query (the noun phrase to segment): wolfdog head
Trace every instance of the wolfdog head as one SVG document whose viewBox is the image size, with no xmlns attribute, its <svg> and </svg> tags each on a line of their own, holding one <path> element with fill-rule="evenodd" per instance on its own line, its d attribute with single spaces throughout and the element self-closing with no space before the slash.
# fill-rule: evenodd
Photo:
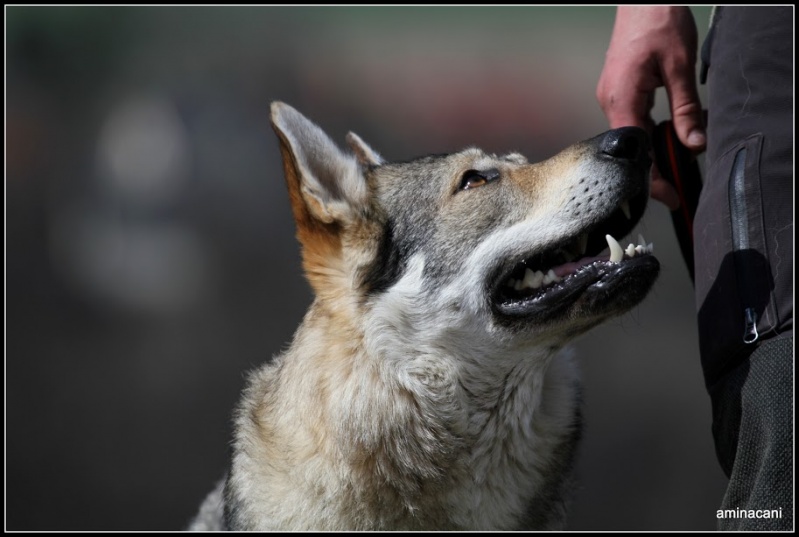
<svg viewBox="0 0 799 537">
<path fill-rule="evenodd" d="M 646 243 L 622 248 L 616 239 L 628 234 L 643 214 L 648 196 L 648 161 L 646 133 L 633 127 L 614 130 L 572 146 L 544 162 L 530 164 L 521 154 L 489 155 L 474 147 L 454 154 L 427 156 L 406 162 L 387 163 L 353 132 L 346 137 L 353 154 L 344 154 L 320 129 L 289 106 L 276 102 L 272 109 L 273 125 L 280 139 L 291 200 L 307 275 L 318 297 L 343 300 L 358 311 L 358 319 L 389 318 L 409 329 L 408 337 L 421 343 L 426 333 L 434 339 L 446 335 L 449 344 L 473 350 L 489 343 L 495 356 L 499 350 L 545 345 L 556 347 L 610 317 L 628 311 L 647 294 L 660 268 Z"/>
</svg>

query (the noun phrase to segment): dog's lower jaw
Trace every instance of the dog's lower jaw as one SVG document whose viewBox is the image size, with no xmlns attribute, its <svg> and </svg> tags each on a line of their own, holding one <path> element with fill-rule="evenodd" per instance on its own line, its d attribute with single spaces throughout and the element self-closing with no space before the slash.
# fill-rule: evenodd
<svg viewBox="0 0 799 537">
<path fill-rule="evenodd" d="M 237 436 L 226 496 L 229 529 L 254 530 L 358 530 L 555 529 L 563 512 L 562 494 L 577 435 L 577 377 L 569 356 L 533 357 L 511 370 L 488 391 L 462 376 L 448 357 L 408 356 L 401 362 L 365 355 L 342 354 L 343 348 L 311 349 L 303 341 L 331 341 L 308 332 L 320 329 L 317 322 L 314 329 L 301 328 L 289 353 L 255 373 L 257 380 L 250 385 L 270 387 L 261 393 L 247 393 L 237 418 Z M 293 408 L 272 408 L 282 393 L 292 393 Z M 338 337 L 345 348 L 363 348 Z M 290 368 L 302 368 L 303 374 L 283 374 Z M 303 379 L 299 384 L 288 385 L 288 379 Z"/>
</svg>

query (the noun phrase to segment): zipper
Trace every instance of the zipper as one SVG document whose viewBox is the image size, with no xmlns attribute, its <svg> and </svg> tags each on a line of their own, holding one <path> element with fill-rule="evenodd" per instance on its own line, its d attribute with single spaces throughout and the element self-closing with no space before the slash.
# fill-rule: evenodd
<svg viewBox="0 0 799 537">
<path fill-rule="evenodd" d="M 733 247 L 734 257 L 737 261 L 739 292 L 743 303 L 744 323 L 745 327 L 743 337 L 744 343 L 751 344 L 758 340 L 759 335 L 757 331 L 757 311 L 750 306 L 751 302 L 748 284 L 752 281 L 749 265 L 741 254 L 749 248 L 749 239 L 747 215 L 745 168 L 747 149 L 744 147 L 738 151 L 735 157 L 730 179 L 731 184 L 729 190 Z"/>
</svg>

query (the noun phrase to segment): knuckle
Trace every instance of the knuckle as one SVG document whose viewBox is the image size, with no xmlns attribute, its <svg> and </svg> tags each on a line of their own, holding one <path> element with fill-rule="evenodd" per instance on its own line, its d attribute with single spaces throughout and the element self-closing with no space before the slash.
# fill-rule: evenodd
<svg viewBox="0 0 799 537">
<path fill-rule="evenodd" d="M 672 108 L 672 117 L 698 117 L 701 113 L 701 104 L 695 100 L 689 100 L 689 101 L 673 103 Z"/>
</svg>

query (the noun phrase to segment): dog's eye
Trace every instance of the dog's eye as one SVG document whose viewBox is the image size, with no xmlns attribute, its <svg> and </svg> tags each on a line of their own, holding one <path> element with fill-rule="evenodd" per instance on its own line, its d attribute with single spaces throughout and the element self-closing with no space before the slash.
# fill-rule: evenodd
<svg viewBox="0 0 799 537">
<path fill-rule="evenodd" d="M 461 190 L 466 190 L 476 188 L 487 184 L 500 178 L 500 175 L 498 169 L 490 169 L 481 171 L 473 170 L 469 170 L 464 173 L 459 188 Z"/>
</svg>

